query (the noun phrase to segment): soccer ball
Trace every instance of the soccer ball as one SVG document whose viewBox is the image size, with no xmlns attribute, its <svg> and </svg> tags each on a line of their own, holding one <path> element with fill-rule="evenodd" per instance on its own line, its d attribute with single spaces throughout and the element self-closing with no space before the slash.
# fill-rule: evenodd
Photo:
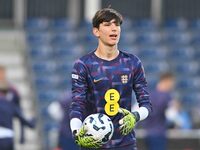
<svg viewBox="0 0 200 150">
<path fill-rule="evenodd" d="M 96 140 L 97 140 L 103 143 L 104 144 L 108 142 L 112 137 L 114 130 L 113 124 L 111 120 L 107 115 L 100 113 L 95 113 L 97 114 L 92 114 L 87 117 L 86 118 L 83 123 L 83 125 L 87 132 L 86 131 L 86 135 L 91 136 Z"/>
</svg>

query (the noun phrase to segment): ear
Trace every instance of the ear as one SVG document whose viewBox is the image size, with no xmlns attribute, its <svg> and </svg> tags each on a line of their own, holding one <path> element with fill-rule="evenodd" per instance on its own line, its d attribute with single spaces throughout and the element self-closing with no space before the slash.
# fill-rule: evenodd
<svg viewBox="0 0 200 150">
<path fill-rule="evenodd" d="M 93 34 L 97 37 L 99 37 L 99 29 L 94 27 L 93 30 Z"/>
</svg>

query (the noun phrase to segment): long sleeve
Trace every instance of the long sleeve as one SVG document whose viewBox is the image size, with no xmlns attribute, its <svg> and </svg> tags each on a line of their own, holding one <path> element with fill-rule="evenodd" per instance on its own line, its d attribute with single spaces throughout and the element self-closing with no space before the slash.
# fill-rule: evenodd
<svg viewBox="0 0 200 150">
<path fill-rule="evenodd" d="M 133 73 L 134 74 L 133 89 L 135 91 L 137 102 L 139 103 L 139 107 L 146 107 L 150 113 L 152 110 L 152 106 L 151 102 L 149 98 L 149 93 L 147 89 L 147 81 L 146 81 L 144 69 L 140 60 L 138 58 L 136 65 L 136 66 Z"/>
<path fill-rule="evenodd" d="M 87 70 L 83 63 L 79 60 L 75 62 L 74 67 L 72 73 L 72 101 L 70 109 L 70 119 L 75 118 L 79 118 L 82 122 L 84 118 L 83 117 L 86 111 L 87 92 L 88 88 L 87 77 Z"/>
</svg>

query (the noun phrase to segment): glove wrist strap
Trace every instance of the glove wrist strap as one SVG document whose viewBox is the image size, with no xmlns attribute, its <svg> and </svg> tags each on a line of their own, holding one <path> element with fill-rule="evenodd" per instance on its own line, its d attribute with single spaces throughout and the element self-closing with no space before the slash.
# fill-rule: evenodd
<svg viewBox="0 0 200 150">
<path fill-rule="evenodd" d="M 140 119 L 140 116 L 138 112 L 136 111 L 131 113 L 135 116 L 136 121 L 137 123 Z"/>
</svg>

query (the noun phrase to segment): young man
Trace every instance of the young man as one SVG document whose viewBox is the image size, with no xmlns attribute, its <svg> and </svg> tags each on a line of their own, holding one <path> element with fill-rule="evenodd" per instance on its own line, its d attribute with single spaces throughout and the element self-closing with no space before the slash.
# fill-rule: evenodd
<svg viewBox="0 0 200 150">
<path fill-rule="evenodd" d="M 152 109 L 147 90 L 147 83 L 145 77 L 144 70 L 141 61 L 136 56 L 117 49 L 120 36 L 122 20 L 122 16 L 116 10 L 109 8 L 98 10 L 93 19 L 93 34 L 98 38 L 98 45 L 96 49 L 75 62 L 72 74 L 72 102 L 70 110 L 70 116 L 71 120 L 70 123 L 71 129 L 75 137 L 76 143 L 80 146 L 87 149 L 95 149 L 124 150 L 136 150 L 136 141 L 135 134 L 133 130 L 137 121 L 143 120 L 148 116 Z M 93 113 L 103 113 L 108 115 L 111 119 L 114 125 L 114 133 L 112 139 L 104 145 L 88 136 L 84 134 L 86 132 L 82 126 L 82 123 L 86 116 L 87 116 Z M 132 93 L 133 89 L 135 93 L 140 107 L 138 111 L 131 112 L 131 105 Z"/>
</svg>

